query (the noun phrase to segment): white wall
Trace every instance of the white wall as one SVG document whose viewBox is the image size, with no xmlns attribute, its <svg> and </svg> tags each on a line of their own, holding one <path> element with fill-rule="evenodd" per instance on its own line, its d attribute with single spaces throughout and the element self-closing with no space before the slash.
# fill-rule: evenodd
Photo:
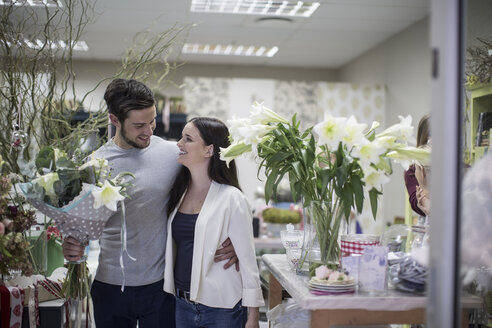
<svg viewBox="0 0 492 328">
<path fill-rule="evenodd" d="M 423 115 L 430 112 L 430 66 L 429 29 L 429 19 L 426 18 L 364 54 L 352 62 L 342 67 L 339 73 L 342 81 L 353 83 L 376 83 L 386 85 L 386 124 L 390 125 L 399 122 L 398 116 L 412 114 L 414 127 L 418 126 L 418 122 Z M 389 222 L 393 221 L 395 216 L 404 216 L 405 202 L 405 188 L 402 168 L 398 165 L 393 165 L 394 171 L 390 182 L 384 188 L 384 203 L 381 208 L 384 212 L 384 219 Z"/>
<path fill-rule="evenodd" d="M 248 78 L 303 81 L 338 81 L 338 71 L 331 69 L 322 69 L 283 67 L 247 66 L 220 65 L 202 64 L 185 64 L 177 69 L 169 75 L 169 79 L 175 83 L 168 85 L 165 90 L 160 90 L 161 93 L 168 96 L 183 96 L 183 90 L 179 86 L 183 84 L 184 78 L 188 76 L 214 77 L 233 78 Z M 77 99 L 95 86 L 99 81 L 112 75 L 117 71 L 118 62 L 91 61 L 75 60 L 74 67 L 76 75 Z M 102 84 L 83 105 L 94 110 L 99 108 L 99 102 L 103 99 L 104 91 L 109 81 Z"/>
</svg>

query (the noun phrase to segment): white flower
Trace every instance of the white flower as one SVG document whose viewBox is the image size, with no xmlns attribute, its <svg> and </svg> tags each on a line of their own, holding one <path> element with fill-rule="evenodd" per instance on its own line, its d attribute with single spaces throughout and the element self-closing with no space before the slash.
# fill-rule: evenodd
<svg viewBox="0 0 492 328">
<path fill-rule="evenodd" d="M 353 147 L 354 145 L 358 144 L 363 143 L 366 139 L 363 132 L 366 128 L 367 124 L 362 123 L 358 123 L 352 114 L 347 121 L 345 127 L 345 134 L 341 140 L 346 143 L 349 149 Z"/>
<path fill-rule="evenodd" d="M 45 190 L 46 195 L 51 196 L 56 196 L 54 189 L 54 183 L 59 180 L 59 176 L 56 172 L 52 172 L 40 176 L 32 181 L 32 183 L 38 184 L 40 186 Z"/>
<path fill-rule="evenodd" d="M 250 145 L 245 144 L 244 142 L 239 142 L 241 143 L 235 143 L 226 148 L 220 148 L 220 159 L 226 162 L 227 166 L 228 166 L 231 161 L 239 156 L 244 153 L 249 152 L 252 150 L 252 146 Z"/>
<path fill-rule="evenodd" d="M 338 117 L 340 118 L 328 116 L 323 122 L 319 123 L 314 126 L 313 131 L 316 132 L 319 137 L 319 141 L 321 144 L 325 144 L 330 148 L 334 148 L 338 147 L 339 142 L 342 141 L 346 134 L 345 127 L 347 120 L 346 118 Z"/>
<path fill-rule="evenodd" d="M 373 142 L 381 147 L 385 149 L 385 152 L 395 147 L 396 143 L 396 137 L 392 136 L 378 136 L 380 137 L 376 137 Z"/>
<path fill-rule="evenodd" d="M 370 191 L 373 187 L 374 188 L 378 190 L 382 190 L 379 188 L 384 184 L 386 184 L 390 180 L 388 176 L 386 176 L 385 172 L 380 170 L 377 170 L 372 167 L 368 167 L 364 169 L 364 180 L 366 184 L 366 186 Z"/>
<path fill-rule="evenodd" d="M 418 148 L 412 147 L 402 146 L 400 147 L 396 147 L 385 156 L 392 159 L 396 162 L 400 164 L 407 171 L 412 162 L 417 162 L 423 165 L 430 165 L 430 148 Z"/>
<path fill-rule="evenodd" d="M 370 134 L 372 132 L 381 125 L 380 124 L 380 123 L 376 121 L 373 121 L 373 122 L 370 128 L 366 133 L 366 134 Z"/>
<path fill-rule="evenodd" d="M 247 118 L 241 118 L 233 117 L 233 118 L 227 121 L 229 125 L 229 132 L 231 137 L 237 142 L 241 141 L 242 136 L 240 134 L 239 130 L 243 128 L 252 124 L 251 120 Z"/>
<path fill-rule="evenodd" d="M 239 140 L 237 141 L 241 141 L 246 144 L 255 146 L 262 141 L 263 137 L 268 133 L 277 128 L 276 126 L 265 125 L 257 124 L 253 124 L 253 125 L 238 127 L 237 132 L 239 136 Z"/>
<path fill-rule="evenodd" d="M 102 187 L 93 187 L 92 194 L 94 198 L 94 208 L 97 209 L 103 205 L 104 205 L 109 209 L 113 211 L 117 211 L 117 202 L 124 199 L 124 196 L 120 194 L 121 186 L 114 186 L 110 184 L 106 179 Z"/>
<path fill-rule="evenodd" d="M 368 167 L 372 164 L 377 164 L 380 160 L 380 156 L 386 152 L 386 149 L 377 142 L 372 142 L 366 141 L 356 146 L 352 151 L 352 156 L 358 158 L 360 166 L 364 169 Z"/>
<path fill-rule="evenodd" d="M 288 121 L 284 118 L 262 104 L 255 101 L 250 112 L 250 116 L 253 124 L 259 124 L 280 123 L 288 123 Z"/>
<path fill-rule="evenodd" d="M 85 163 L 79 167 L 79 170 L 83 170 L 88 167 L 93 167 L 98 170 L 103 170 L 107 168 L 109 164 L 107 160 L 102 158 L 94 158 L 96 159 L 91 159 L 91 160 Z"/>
<path fill-rule="evenodd" d="M 411 115 L 406 116 L 408 117 L 399 116 L 400 123 L 391 126 L 386 129 L 377 135 L 376 137 L 389 136 L 393 136 L 400 140 L 407 142 L 411 140 L 413 133 L 414 127 L 410 124 L 412 124 L 412 119 Z"/>
</svg>

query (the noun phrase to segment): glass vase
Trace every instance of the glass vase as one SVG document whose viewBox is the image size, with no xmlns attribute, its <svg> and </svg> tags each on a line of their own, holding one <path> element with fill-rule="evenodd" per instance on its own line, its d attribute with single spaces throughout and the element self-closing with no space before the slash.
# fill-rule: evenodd
<svg viewBox="0 0 492 328">
<path fill-rule="evenodd" d="M 304 209 L 303 221 L 304 225 L 304 236 L 301 256 L 296 270 L 297 274 L 313 276 L 316 268 L 321 265 L 325 265 L 331 269 L 336 269 L 339 267 L 340 247 L 338 239 L 343 216 L 343 209 L 339 200 L 332 201 L 311 201 Z"/>
<path fill-rule="evenodd" d="M 28 251 L 30 260 L 32 264 L 33 268 L 35 274 L 40 274 L 45 275 L 47 270 L 47 239 L 46 230 L 42 229 L 43 230 L 31 230 L 28 232 L 27 239 L 30 245 Z"/>
</svg>

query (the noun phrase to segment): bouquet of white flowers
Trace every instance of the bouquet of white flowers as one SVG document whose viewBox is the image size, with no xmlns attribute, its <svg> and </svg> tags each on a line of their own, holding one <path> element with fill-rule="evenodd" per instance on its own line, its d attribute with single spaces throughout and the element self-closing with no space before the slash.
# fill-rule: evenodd
<svg viewBox="0 0 492 328">
<path fill-rule="evenodd" d="M 128 197 L 125 191 L 130 183 L 126 181 L 126 176 L 133 176 L 129 173 L 121 173 L 112 179 L 107 160 L 94 158 L 81 165 L 68 158 L 67 154 L 58 149 L 48 146 L 41 149 L 33 163 L 23 163 L 22 168 L 27 181 L 18 185 L 26 197 L 28 202 L 44 214 L 54 220 L 55 224 L 65 238 L 71 236 L 84 244 L 91 240 L 98 240 L 107 220 L 116 209 L 119 201 L 124 206 L 123 198 Z M 89 284 L 87 267 L 84 259 L 77 263 L 69 263 L 67 276 L 62 288 L 65 298 L 83 298 L 89 294 Z M 125 226 L 123 221 L 122 230 L 124 232 Z"/>
<path fill-rule="evenodd" d="M 220 148 L 221 159 L 228 162 L 244 153 L 254 152 L 260 160 L 259 166 L 265 168 L 265 197 L 267 202 L 276 196 L 279 184 L 284 176 L 288 176 L 293 200 L 302 201 L 309 217 L 313 218 L 314 224 L 305 225 L 305 242 L 315 243 L 314 239 L 319 239 L 322 262 L 331 263 L 330 258 L 338 258 L 339 246 L 337 240 L 341 219 L 348 219 L 352 208 L 361 213 L 365 196 L 364 187 L 368 193 L 373 214 L 375 219 L 377 209 L 378 195 L 382 194 L 382 185 L 389 180 L 388 176 L 392 171 L 390 160 L 398 161 L 405 169 L 414 159 L 426 164 L 429 159 L 429 150 L 407 146 L 413 130 L 411 117 L 400 117 L 401 123 L 390 126 L 379 134 L 375 132 L 380 123 L 374 122 L 370 128 L 365 124 L 358 123 L 354 117 L 328 117 L 323 121 L 303 131 L 299 129 L 300 123 L 294 115 L 290 121 L 262 105 L 255 102 L 248 118 L 236 118 L 228 121 L 230 125 L 231 144 L 227 149 Z M 312 227 L 313 233 L 306 233 Z M 317 236 L 313 238 L 314 231 Z"/>
</svg>

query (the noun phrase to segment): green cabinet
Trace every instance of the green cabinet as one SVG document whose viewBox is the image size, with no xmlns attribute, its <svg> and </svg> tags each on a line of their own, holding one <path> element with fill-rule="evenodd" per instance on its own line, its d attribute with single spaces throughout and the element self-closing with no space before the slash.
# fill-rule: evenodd
<svg viewBox="0 0 492 328">
<path fill-rule="evenodd" d="M 489 120 L 492 121 L 492 83 L 487 83 L 466 88 L 471 94 L 469 106 L 470 106 L 470 141 L 470 161 L 472 163 L 479 159 L 489 151 L 490 143 L 490 130 L 492 126 L 486 126 L 487 131 L 482 133 L 479 138 L 480 113 L 491 113 L 489 114 L 483 114 L 482 117 L 488 116 Z M 484 139 L 486 136 L 487 140 L 480 142 L 479 141 Z"/>
</svg>

